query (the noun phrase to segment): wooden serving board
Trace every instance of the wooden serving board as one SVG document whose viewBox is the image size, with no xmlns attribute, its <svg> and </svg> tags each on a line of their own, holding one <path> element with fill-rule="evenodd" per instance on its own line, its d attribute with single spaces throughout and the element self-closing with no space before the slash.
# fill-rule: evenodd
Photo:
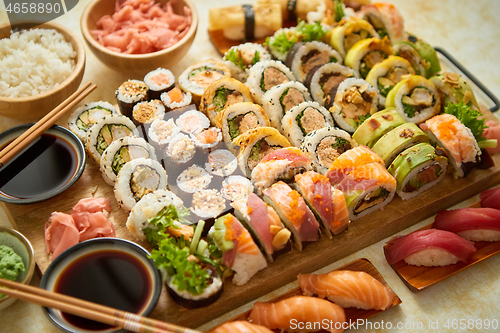
<svg viewBox="0 0 500 333">
<path fill-rule="evenodd" d="M 248 283 L 242 286 L 234 286 L 228 278 L 224 286 L 224 291 L 219 300 L 207 307 L 189 310 L 181 309 L 168 296 L 165 287 L 156 307 L 151 316 L 158 319 L 193 328 L 208 322 L 232 310 L 295 280 L 298 273 L 310 273 L 381 240 L 416 223 L 472 196 L 500 182 L 500 153 L 492 157 L 496 166 L 486 170 L 475 169 L 464 179 L 455 179 L 449 174 L 437 185 L 411 200 L 405 201 L 396 196 L 383 210 L 372 213 L 352 223 L 347 230 L 331 239 L 325 237 L 314 243 L 308 244 L 302 252 L 295 250 L 281 255 L 271 264 L 252 278 Z M 22 233 L 27 236 L 34 248 L 36 261 L 42 274 L 50 263 L 50 259 L 46 252 L 44 237 L 44 226 L 53 211 L 69 212 L 79 199 L 93 196 L 110 198 L 112 206 L 110 220 L 114 223 L 117 237 L 129 240 L 136 241 L 125 225 L 128 213 L 118 207 L 113 194 L 113 188 L 103 181 L 98 166 L 89 158 L 86 164 L 86 168 L 80 179 L 69 189 L 60 195 L 46 201 L 30 205 L 5 204 L 15 224 Z M 483 114 L 490 119 L 496 119 L 489 110 L 484 110 Z M 138 242 L 142 246 L 149 248 L 147 244 Z"/>
</svg>

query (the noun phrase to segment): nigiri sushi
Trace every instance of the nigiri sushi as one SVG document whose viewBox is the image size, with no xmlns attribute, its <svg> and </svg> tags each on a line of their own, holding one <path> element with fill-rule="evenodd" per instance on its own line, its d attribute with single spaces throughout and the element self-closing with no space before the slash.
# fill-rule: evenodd
<svg viewBox="0 0 500 333">
<path fill-rule="evenodd" d="M 273 333 L 271 330 L 263 326 L 253 324 L 247 321 L 234 321 L 232 322 L 227 322 L 213 330 L 212 333 Z"/>
<path fill-rule="evenodd" d="M 489 208 L 461 208 L 463 209 L 447 210 L 442 210 L 436 215 L 433 227 L 437 229 L 446 230 L 455 233 L 464 238 L 471 241 L 500 241 L 500 210 Z"/>
<path fill-rule="evenodd" d="M 466 240 L 454 233 L 447 231 L 435 229 L 429 229 L 414 232 L 405 236 L 396 237 L 389 241 L 385 254 L 387 261 L 391 265 L 403 260 L 409 265 L 424 266 L 444 266 L 458 263 L 459 261 L 468 262 L 471 260 L 472 256 L 476 249 L 471 241 Z"/>
<path fill-rule="evenodd" d="M 486 190 L 481 193 L 480 193 L 479 197 L 481 201 L 481 207 L 490 208 L 492 208 L 500 210 L 500 187 L 490 189 Z"/>
<path fill-rule="evenodd" d="M 249 319 L 252 323 L 274 329 L 280 329 L 289 332 L 313 332 L 320 331 L 324 329 L 332 333 L 340 333 L 347 327 L 345 321 L 345 311 L 339 306 L 326 300 L 313 297 L 303 296 L 295 296 L 275 303 L 268 303 L 256 302 L 249 315 Z"/>
<path fill-rule="evenodd" d="M 372 276 L 364 272 L 360 271 L 339 270 L 330 272 L 325 274 L 300 274 L 297 278 L 299 286 L 304 294 L 308 296 L 316 295 L 321 298 L 326 298 L 343 308 L 352 307 L 368 310 L 370 309 L 383 310 L 387 309 L 392 303 L 392 296 L 388 288 Z"/>
</svg>

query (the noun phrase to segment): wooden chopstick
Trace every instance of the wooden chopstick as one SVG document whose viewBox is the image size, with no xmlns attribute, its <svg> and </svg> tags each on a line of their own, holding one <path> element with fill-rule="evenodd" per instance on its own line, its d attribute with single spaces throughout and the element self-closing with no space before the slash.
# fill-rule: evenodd
<svg viewBox="0 0 500 333">
<path fill-rule="evenodd" d="M 0 168 L 18 154 L 49 128 L 63 115 L 70 110 L 91 92 L 96 88 L 96 84 L 87 83 L 70 96 L 59 105 L 32 126 L 7 146 L 0 151 Z"/>
<path fill-rule="evenodd" d="M 0 278 L 0 284 L 13 289 L 4 288 L 0 286 L 0 293 L 46 307 L 57 309 L 78 316 L 107 324 L 116 327 L 124 328 L 128 330 L 136 332 L 165 333 L 201 333 L 199 331 L 179 326 L 117 309 L 62 294 L 48 291 L 44 289 L 7 280 Z"/>
</svg>

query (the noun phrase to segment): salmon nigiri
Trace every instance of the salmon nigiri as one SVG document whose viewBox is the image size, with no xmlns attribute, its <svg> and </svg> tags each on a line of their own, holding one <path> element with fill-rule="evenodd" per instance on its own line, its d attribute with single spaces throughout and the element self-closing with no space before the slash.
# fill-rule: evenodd
<svg viewBox="0 0 500 333">
<path fill-rule="evenodd" d="M 372 276 L 364 272 L 358 271 L 340 270 L 331 272 L 324 274 L 300 274 L 298 277 L 298 283 L 303 293 L 308 296 L 316 295 L 321 298 L 327 298 L 331 301 L 344 308 L 353 307 L 368 310 L 370 309 L 383 310 L 387 309 L 392 303 L 392 296 L 388 288 Z"/>
<path fill-rule="evenodd" d="M 265 327 L 258 325 L 245 321 L 236 321 L 232 322 L 229 322 L 222 325 L 215 329 L 212 333 L 273 333 L 271 330 Z"/>
<path fill-rule="evenodd" d="M 324 329 L 332 333 L 340 333 L 346 328 L 345 321 L 346 319 L 344 310 L 339 306 L 328 301 L 319 298 L 304 296 L 296 296 L 274 303 L 265 303 L 259 302 L 255 303 L 253 308 L 250 313 L 249 320 L 253 323 L 267 327 L 271 329 L 281 329 L 290 332 L 313 332 L 320 331 Z M 328 322 L 328 326 L 323 324 Z"/>
</svg>

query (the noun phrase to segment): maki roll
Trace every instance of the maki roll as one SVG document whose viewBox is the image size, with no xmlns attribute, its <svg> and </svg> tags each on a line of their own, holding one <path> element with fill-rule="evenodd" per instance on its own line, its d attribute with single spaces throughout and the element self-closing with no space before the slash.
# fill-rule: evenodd
<svg viewBox="0 0 500 333">
<path fill-rule="evenodd" d="M 304 82 L 308 73 L 316 66 L 322 65 L 328 63 L 342 63 L 342 56 L 329 45 L 318 41 L 311 41 L 309 42 L 301 42 L 295 43 L 288 53 L 286 58 L 285 63 L 292 71 L 297 81 Z"/>
<path fill-rule="evenodd" d="M 233 206 L 235 215 L 249 231 L 260 247 L 269 262 L 274 262 L 273 254 L 284 249 L 289 242 L 291 235 L 290 231 L 282 223 L 279 216 L 274 209 L 263 201 L 260 197 L 251 192 L 246 198 L 235 201 L 231 204 Z"/>
<path fill-rule="evenodd" d="M 474 136 L 469 128 L 462 124 L 454 115 L 448 114 L 442 114 L 432 118 L 421 124 L 421 128 L 429 135 L 430 139 L 445 150 L 450 163 L 453 167 L 453 171 L 455 178 L 461 178 L 466 176 L 472 169 L 476 162 L 480 161 L 481 151 Z"/>
<path fill-rule="evenodd" d="M 196 146 L 203 149 L 212 148 L 216 146 L 222 139 L 222 134 L 220 129 L 215 127 L 211 127 L 202 131 L 196 135 L 190 134 L 192 140 Z"/>
<path fill-rule="evenodd" d="M 401 125 L 407 123 L 398 112 L 393 108 L 387 108 L 372 115 L 358 127 L 352 136 L 355 141 L 360 145 L 364 145 L 372 148 L 373 146 L 383 135 Z"/>
<path fill-rule="evenodd" d="M 236 157 L 232 153 L 225 149 L 218 149 L 210 152 L 208 156 L 207 161 L 205 164 L 205 169 L 211 174 L 223 177 L 230 176 L 236 169 L 238 165 Z"/>
<path fill-rule="evenodd" d="M 379 36 L 371 24 L 367 21 L 354 16 L 350 17 L 340 21 L 329 33 L 330 39 L 330 44 L 334 49 L 338 51 L 341 56 L 345 57 L 347 53 L 358 41 L 373 37 L 379 38 Z"/>
<path fill-rule="evenodd" d="M 428 143 L 421 143 L 408 148 L 398 155 L 390 165 L 388 171 L 396 178 L 397 184 L 397 193 L 403 200 L 407 200 L 430 188 L 435 185 L 443 179 L 446 173 L 448 161 L 443 152 L 440 148 L 435 148 Z"/>
<path fill-rule="evenodd" d="M 156 120 L 162 120 L 165 115 L 165 108 L 160 100 L 153 100 L 147 101 L 140 102 L 135 105 L 133 109 L 132 116 L 134 121 L 139 124 L 149 124 Z"/>
<path fill-rule="evenodd" d="M 416 74 L 410 63 L 404 58 L 396 56 L 389 56 L 388 58 L 377 64 L 371 69 L 366 78 L 366 81 L 370 83 L 374 88 L 379 97 L 379 105 L 384 108 L 386 99 L 389 92 L 396 84 L 402 80 L 402 76 Z"/>
<path fill-rule="evenodd" d="M 393 50 L 389 41 L 386 37 L 382 39 L 376 38 L 365 39 L 358 42 L 350 49 L 345 58 L 344 63 L 355 71 L 357 77 L 365 79 L 374 65 L 388 58 L 388 56 L 393 55 Z"/>
<path fill-rule="evenodd" d="M 148 87 L 148 95 L 149 99 L 160 99 L 160 95 L 172 89 L 175 85 L 175 78 L 173 74 L 170 70 L 163 68 L 158 68 L 146 74 L 144 78 L 144 82 Z"/>
<path fill-rule="evenodd" d="M 340 127 L 348 132 L 352 133 L 367 119 L 377 111 L 378 97 L 374 89 L 369 83 L 362 79 L 349 78 L 341 83 L 335 96 L 334 103 L 330 110 L 336 123 Z"/>
<path fill-rule="evenodd" d="M 407 59 L 414 69 L 416 75 L 420 75 L 429 78 L 441 71 L 440 61 L 434 48 L 429 44 L 423 40 L 411 34 L 409 34 L 407 38 L 404 40 L 394 44 L 393 47 L 395 55 Z"/>
<path fill-rule="evenodd" d="M 109 185 L 114 186 L 116 178 L 123 165 L 132 160 L 138 158 L 149 158 L 155 160 L 157 160 L 154 148 L 147 142 L 143 138 L 127 136 L 114 141 L 109 145 L 103 153 L 100 160 L 100 170 L 104 179 Z"/>
<path fill-rule="evenodd" d="M 78 136 L 78 138 L 84 142 L 87 135 L 87 132 L 90 127 L 97 122 L 107 116 L 114 115 L 118 115 L 114 106 L 107 102 L 101 101 L 86 104 L 78 108 L 73 112 L 69 118 L 68 122 L 68 126 L 70 130 Z"/>
<path fill-rule="evenodd" d="M 379 155 L 384 161 L 386 167 L 389 167 L 398 154 L 407 148 L 422 142 L 429 142 L 429 138 L 418 126 L 413 123 L 405 123 L 388 132 L 381 137 L 373 147 L 373 151 Z"/>
<path fill-rule="evenodd" d="M 193 213 L 202 218 L 215 218 L 223 212 L 226 207 L 226 200 L 218 190 L 214 189 L 205 189 L 195 192 L 193 195 L 190 209 Z"/>
<path fill-rule="evenodd" d="M 164 145 L 169 143 L 180 131 L 179 127 L 175 123 L 173 119 L 169 119 L 168 121 L 157 119 L 151 123 L 151 125 L 148 130 L 148 138 L 158 145 Z"/>
<path fill-rule="evenodd" d="M 235 274 L 232 280 L 235 285 L 243 285 L 249 281 L 257 272 L 267 267 L 266 260 L 248 231 L 243 226 L 239 220 L 231 214 L 226 214 L 216 220 L 214 224 L 210 229 L 208 235 L 214 242 L 218 248 L 222 253 L 221 261 L 223 265 L 234 272 Z"/>
<path fill-rule="evenodd" d="M 114 115 L 103 118 L 90 127 L 88 131 L 85 143 L 85 147 L 87 151 L 94 159 L 99 164 L 101 156 L 109 145 L 114 141 L 123 137 L 130 136 L 139 136 L 139 133 L 136 127 L 130 118 L 120 115 L 112 116 Z"/>
<path fill-rule="evenodd" d="M 195 193 L 200 191 L 206 188 L 210 184 L 213 177 L 203 168 L 195 164 L 189 167 L 181 172 L 177 178 L 176 183 L 179 189 L 187 193 Z"/>
<path fill-rule="evenodd" d="M 406 121 L 418 124 L 426 120 L 439 113 L 441 109 L 441 103 L 438 90 L 434 84 L 423 76 L 413 75 L 413 76 L 405 78 L 395 85 L 387 95 L 385 108 L 394 107 Z"/>
<path fill-rule="evenodd" d="M 309 72 L 304 82 L 304 84 L 310 91 L 312 98 L 321 105 L 327 108 L 331 107 L 337 90 L 340 83 L 346 79 L 355 76 L 354 72 L 351 68 L 335 63 L 328 63 L 323 65 L 315 67 Z"/>
<path fill-rule="evenodd" d="M 330 112 L 316 102 L 303 102 L 293 107 L 286 112 L 281 121 L 281 125 L 282 131 L 288 139 L 291 144 L 299 148 L 305 136 L 315 130 L 327 127 L 333 127 L 334 123 Z"/>
<path fill-rule="evenodd" d="M 182 92 L 179 88 L 175 87 L 170 90 L 161 94 L 160 96 L 161 100 L 165 107 L 171 110 L 181 108 L 190 105 L 192 100 L 192 96 L 190 92 Z"/>
<path fill-rule="evenodd" d="M 325 175 L 334 160 L 345 152 L 357 146 L 357 144 L 346 131 L 333 127 L 326 127 L 324 128 L 313 131 L 305 136 L 301 144 L 300 148 L 308 158 L 312 161 L 313 170 Z"/>
<path fill-rule="evenodd" d="M 236 155 L 236 150 L 233 143 L 233 140 L 240 135 L 252 129 L 259 127 L 270 127 L 270 122 L 263 108 L 257 104 L 246 102 L 241 103 L 236 103 L 231 105 L 224 110 L 221 117 L 222 121 L 222 133 L 224 142 L 229 150 Z"/>
<path fill-rule="evenodd" d="M 196 148 L 195 144 L 192 139 L 188 136 L 181 133 L 179 133 L 170 140 L 166 149 L 167 156 L 172 159 L 176 163 L 186 163 L 192 159 L 196 152 Z"/>
<path fill-rule="evenodd" d="M 439 91 L 441 99 L 441 103 L 442 109 L 450 103 L 456 104 L 462 102 L 470 107 L 475 107 L 478 111 L 480 109 L 473 90 L 471 86 L 458 74 L 451 72 L 446 72 L 430 78 L 430 81 L 436 86 Z"/>
<path fill-rule="evenodd" d="M 206 114 L 213 126 L 221 127 L 221 115 L 225 108 L 233 104 L 243 102 L 253 102 L 250 91 L 246 85 L 235 79 L 226 77 L 211 83 L 205 89 L 200 104 L 200 111 Z"/>
<path fill-rule="evenodd" d="M 291 232 L 293 236 L 293 241 L 296 248 L 301 252 L 303 248 L 303 242 L 308 242 L 317 241 L 320 235 L 319 224 L 314 215 L 309 208 L 301 195 L 287 184 L 282 181 L 279 181 L 263 191 L 264 201 L 274 208 L 280 217 L 283 223 Z"/>
<path fill-rule="evenodd" d="M 244 175 L 250 178 L 252 171 L 259 162 L 269 153 L 277 149 L 288 147 L 291 146 L 287 139 L 274 128 L 270 127 L 260 127 L 248 131 L 238 136 L 233 142 L 237 146 L 239 146 L 239 153 L 237 157 L 239 166 Z"/>
<path fill-rule="evenodd" d="M 167 188 L 167 175 L 163 167 L 158 161 L 148 158 L 137 158 L 125 163 L 118 174 L 114 186 L 114 194 L 119 206 L 123 209 L 130 211 L 139 200 L 144 196 L 157 190 Z"/>
<path fill-rule="evenodd" d="M 268 90 L 277 85 L 287 82 L 296 80 L 291 71 L 281 61 L 268 60 L 266 61 L 260 61 L 250 68 L 249 75 L 245 84 L 248 86 L 255 102 L 262 104 L 263 100 L 262 101 L 263 96 Z"/>
<path fill-rule="evenodd" d="M 132 119 L 132 115 L 133 107 L 139 102 L 148 100 L 148 92 L 149 88 L 145 82 L 137 80 L 128 80 L 123 83 L 116 89 L 115 94 L 121 114 L 128 117 Z"/>
<path fill-rule="evenodd" d="M 196 110 L 190 110 L 185 112 L 184 112 L 177 118 L 176 123 L 180 130 L 186 133 L 197 135 L 202 131 L 210 126 L 210 122 L 208 118 L 202 113 Z"/>
<path fill-rule="evenodd" d="M 311 97 L 307 88 L 302 83 L 295 81 L 290 81 L 285 83 L 275 86 L 268 90 L 263 96 L 262 101 L 263 107 L 270 120 L 272 126 L 276 128 L 282 133 L 281 120 L 284 114 L 294 106 L 306 101 L 311 101 Z"/>
<path fill-rule="evenodd" d="M 386 2 L 374 2 L 374 3 L 363 6 L 358 14 L 359 17 L 369 22 L 373 26 L 380 38 L 388 37 L 393 44 L 397 42 L 405 39 L 406 34 L 404 28 L 404 21 L 402 16 L 398 9 L 393 4 Z"/>
<path fill-rule="evenodd" d="M 254 191 L 254 187 L 249 179 L 243 176 L 229 176 L 223 180 L 222 185 L 221 191 L 224 198 L 231 201 L 235 201 L 245 199 Z"/>
<path fill-rule="evenodd" d="M 258 62 L 272 59 L 271 55 L 267 49 L 260 44 L 248 42 L 243 44 L 232 46 L 223 56 L 224 63 L 230 68 L 232 77 L 242 82 L 245 82 L 248 76 L 249 69 Z"/>
</svg>

